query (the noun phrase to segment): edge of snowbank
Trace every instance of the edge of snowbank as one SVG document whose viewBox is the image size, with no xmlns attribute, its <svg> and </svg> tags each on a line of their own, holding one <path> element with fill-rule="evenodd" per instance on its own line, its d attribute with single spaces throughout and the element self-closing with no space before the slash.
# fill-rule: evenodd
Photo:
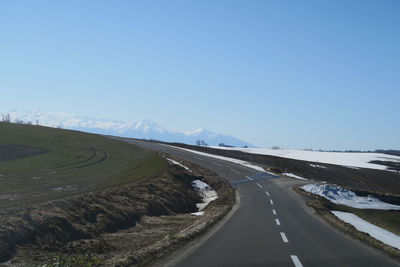
<svg viewBox="0 0 400 267">
<path fill-rule="evenodd" d="M 177 165 L 185 169 L 190 172 L 192 171 L 186 166 L 185 166 L 182 164 L 172 159 L 168 158 L 167 159 L 168 161 L 175 165 Z"/>
<path fill-rule="evenodd" d="M 362 197 L 357 195 L 352 191 L 341 187 L 336 185 L 328 184 L 320 184 L 315 183 L 302 186 L 300 188 L 309 193 L 323 197 L 333 203 L 338 205 L 342 205 L 354 208 L 361 209 L 366 209 L 389 210 L 400 210 L 400 206 L 384 202 L 372 196 Z"/>
<path fill-rule="evenodd" d="M 331 211 L 336 217 L 345 222 L 350 224 L 355 227 L 358 231 L 366 233 L 372 237 L 388 245 L 396 248 L 400 250 L 400 236 L 397 235 L 391 232 L 379 227 L 364 220 L 353 213 L 337 211 Z"/>
<path fill-rule="evenodd" d="M 281 173 L 284 175 L 288 177 L 289 177 L 301 180 L 309 180 L 309 179 L 296 175 L 292 173 Z"/>
</svg>

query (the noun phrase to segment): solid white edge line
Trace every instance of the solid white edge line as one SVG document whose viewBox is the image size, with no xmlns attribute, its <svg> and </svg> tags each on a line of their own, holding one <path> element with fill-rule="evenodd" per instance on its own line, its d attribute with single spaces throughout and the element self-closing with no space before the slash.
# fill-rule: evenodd
<svg viewBox="0 0 400 267">
<path fill-rule="evenodd" d="M 270 200 L 271 205 L 273 205 L 273 200 Z"/>
<path fill-rule="evenodd" d="M 270 196 L 269 192 L 267 191 L 264 192 L 269 196 Z"/>
<path fill-rule="evenodd" d="M 230 170 L 236 173 L 240 174 L 240 172 L 233 169 Z"/>
<path fill-rule="evenodd" d="M 278 225 L 279 227 L 280 223 L 279 219 L 275 219 L 277 225 Z"/>
<path fill-rule="evenodd" d="M 258 187 L 263 188 L 263 186 L 261 184 L 257 183 L 256 183 Z"/>
<path fill-rule="evenodd" d="M 275 209 L 272 210 L 274 216 L 275 215 L 277 214 Z"/>
<path fill-rule="evenodd" d="M 251 177 L 247 176 L 245 177 L 249 179 L 249 180 L 254 181 Z"/>
<path fill-rule="evenodd" d="M 293 262 L 295 267 L 303 267 L 303 266 L 300 261 L 296 255 L 290 255 L 291 258 Z"/>
<path fill-rule="evenodd" d="M 284 232 L 280 232 L 281 237 L 284 243 L 289 243 L 289 242 Z"/>
</svg>

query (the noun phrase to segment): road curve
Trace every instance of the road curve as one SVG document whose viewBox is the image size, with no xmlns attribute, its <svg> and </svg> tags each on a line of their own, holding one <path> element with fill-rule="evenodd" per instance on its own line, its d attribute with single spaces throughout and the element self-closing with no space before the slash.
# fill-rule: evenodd
<svg viewBox="0 0 400 267">
<path fill-rule="evenodd" d="M 305 203 L 305 198 L 291 190 L 293 185 L 305 183 L 303 181 L 286 178 L 276 178 L 239 165 L 196 154 L 161 144 L 125 139 L 125 141 L 147 148 L 172 154 L 214 171 L 221 177 L 228 179 L 236 188 L 240 196 L 240 206 L 232 216 L 218 231 L 179 261 L 176 265 L 180 267 L 197 266 L 302 266 L 328 267 L 349 266 L 400 266 L 399 264 L 383 253 L 349 237 L 329 226 L 320 218 Z"/>
</svg>

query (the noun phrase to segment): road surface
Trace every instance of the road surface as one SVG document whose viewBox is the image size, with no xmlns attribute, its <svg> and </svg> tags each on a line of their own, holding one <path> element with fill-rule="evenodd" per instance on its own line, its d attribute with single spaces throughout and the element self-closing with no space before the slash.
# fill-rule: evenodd
<svg viewBox="0 0 400 267">
<path fill-rule="evenodd" d="M 174 265 L 181 267 L 200 266 L 308 266 L 324 267 L 333 266 L 400 266 L 399 264 L 381 252 L 371 248 L 364 244 L 347 236 L 325 223 L 321 218 L 314 214 L 312 209 L 306 205 L 304 197 L 297 194 L 290 188 L 294 185 L 304 183 L 303 181 L 287 178 L 278 178 L 265 174 L 261 174 L 255 170 L 239 165 L 189 152 L 176 148 L 160 144 L 127 139 L 128 142 L 147 148 L 172 154 L 214 171 L 221 177 L 228 179 L 236 188 L 240 196 L 240 206 L 224 225 L 214 234 L 203 242 Z"/>
</svg>

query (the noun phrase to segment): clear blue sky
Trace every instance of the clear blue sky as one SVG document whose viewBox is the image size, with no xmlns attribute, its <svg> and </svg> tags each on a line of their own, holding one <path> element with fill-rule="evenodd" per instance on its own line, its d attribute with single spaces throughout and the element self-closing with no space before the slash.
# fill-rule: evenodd
<svg viewBox="0 0 400 267">
<path fill-rule="evenodd" d="M 259 146 L 267 147 L 277 145 L 288 148 L 357 149 L 400 148 L 400 0 L 272 1 L 188 1 L 11 1 L 0 1 L 0 84 L 2 113 L 15 109 L 20 110 L 60 111 L 86 116 L 117 119 L 127 121 L 149 118 L 173 130 L 188 130 L 203 128 L 231 134 Z"/>
</svg>

